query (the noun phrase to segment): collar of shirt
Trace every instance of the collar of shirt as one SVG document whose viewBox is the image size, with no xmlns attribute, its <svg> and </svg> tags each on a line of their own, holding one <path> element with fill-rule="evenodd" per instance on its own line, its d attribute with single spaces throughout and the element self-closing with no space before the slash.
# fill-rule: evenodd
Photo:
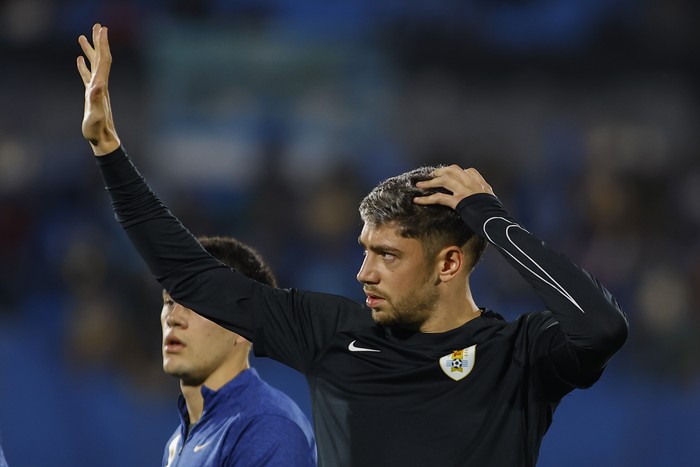
<svg viewBox="0 0 700 467">
<path fill-rule="evenodd" d="M 210 416 L 217 411 L 219 406 L 225 406 L 232 407 L 245 399 L 244 395 L 250 386 L 251 379 L 260 379 L 257 371 L 253 368 L 248 368 L 241 372 L 217 391 L 211 389 L 203 385 L 201 391 L 204 400 L 203 405 L 203 411 L 201 417 L 198 422 L 191 426 L 191 432 L 195 431 L 199 425 L 204 425 Z M 180 394 L 178 400 L 178 410 L 181 423 L 181 432 L 184 440 L 189 424 L 189 415 L 184 397 Z M 235 413 L 235 411 L 230 411 L 230 413 Z"/>
</svg>

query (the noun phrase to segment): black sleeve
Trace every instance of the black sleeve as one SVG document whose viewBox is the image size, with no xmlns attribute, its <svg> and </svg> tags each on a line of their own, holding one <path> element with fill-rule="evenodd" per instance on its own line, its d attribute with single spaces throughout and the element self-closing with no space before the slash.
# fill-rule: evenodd
<svg viewBox="0 0 700 467">
<path fill-rule="evenodd" d="M 112 198 L 112 205 L 116 217 L 154 276 L 175 301 L 201 314 L 250 339 L 254 325 L 252 312 L 241 297 L 249 297 L 253 281 L 239 274 L 232 274 L 230 268 L 209 255 L 192 235 L 154 194 L 121 147 L 111 154 L 96 158 L 107 190 Z"/>
<path fill-rule="evenodd" d="M 556 373 L 558 377 L 574 387 L 586 387 L 596 381 L 609 358 L 624 344 L 628 333 L 628 322 L 613 296 L 592 276 L 563 255 L 552 250 L 542 241 L 517 224 L 509 215 L 495 196 L 484 194 L 478 194 L 463 199 L 456 208 L 461 217 L 470 228 L 497 248 L 505 258 L 529 283 L 551 312 L 552 319 L 535 320 L 541 328 L 532 333 L 542 338 L 535 339 L 531 345 L 531 360 L 541 359 L 543 355 L 547 357 L 548 374 Z"/>
<path fill-rule="evenodd" d="M 370 319 L 370 314 L 361 305 L 344 298 L 326 294 L 272 288 L 248 278 L 209 255 L 194 237 L 154 194 L 122 148 L 110 154 L 96 159 L 111 199 L 116 217 L 154 276 L 175 301 L 185 306 L 252 341 L 256 354 L 272 357 L 302 372 L 308 369 L 315 356 L 325 348 L 338 331 Z"/>
</svg>

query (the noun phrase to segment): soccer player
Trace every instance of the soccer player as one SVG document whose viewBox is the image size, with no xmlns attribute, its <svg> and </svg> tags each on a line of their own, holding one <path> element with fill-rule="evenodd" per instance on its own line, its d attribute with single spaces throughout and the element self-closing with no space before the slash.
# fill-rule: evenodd
<svg viewBox="0 0 700 467">
<path fill-rule="evenodd" d="M 163 371 L 180 379 L 181 396 L 178 405 L 182 422 L 167 443 L 162 466 L 281 466 L 316 466 L 316 445 L 311 425 L 303 413 L 291 399 L 259 378 L 257 373 L 249 364 L 250 341 L 224 328 L 176 302 L 164 290 L 161 317 L 163 336 Z M 250 247 L 230 237 L 203 237 L 198 240 L 210 255 L 246 276 L 273 287 L 277 284 L 274 276 L 257 252 Z"/>
<path fill-rule="evenodd" d="M 90 143 L 119 221 L 152 273 L 175 300 L 252 341 L 257 355 L 268 356 L 304 373 L 311 391 L 320 466 L 459 466 L 498 467 L 535 465 L 542 440 L 560 400 L 573 389 L 590 387 L 601 375 L 610 357 L 624 344 L 628 331 L 627 319 L 609 292 L 594 278 L 519 225 L 504 208 L 485 179 L 473 168 L 465 170 L 457 166 L 423 168 L 386 180 L 369 193 L 359 207 L 364 224 L 359 239 L 365 257 L 357 276 L 367 296 L 365 304 L 328 294 L 274 288 L 251 280 L 214 260 L 156 197 L 123 149 L 112 120 L 107 83 L 111 61 L 106 29 L 97 24 L 93 30 L 94 50 L 83 36 L 80 41 L 91 68 L 79 57 L 78 67 L 87 91 L 82 133 Z M 526 313 L 512 323 L 473 301 L 469 279 L 487 241 L 497 249 L 545 303 L 546 311 Z"/>
</svg>

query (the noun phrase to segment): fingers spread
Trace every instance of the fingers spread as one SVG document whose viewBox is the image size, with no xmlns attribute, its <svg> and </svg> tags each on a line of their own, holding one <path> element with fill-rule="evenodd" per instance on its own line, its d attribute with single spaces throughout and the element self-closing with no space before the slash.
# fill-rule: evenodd
<svg viewBox="0 0 700 467">
<path fill-rule="evenodd" d="M 100 45 L 102 49 L 101 52 L 103 57 L 111 61 L 111 53 L 108 38 L 108 27 L 102 27 L 100 31 Z"/>
<path fill-rule="evenodd" d="M 424 196 L 414 197 L 413 202 L 420 205 L 430 205 L 437 204 L 446 206 L 454 208 L 459 200 L 454 197 L 454 196 L 442 193 L 435 193 L 430 195 Z"/>
<path fill-rule="evenodd" d="M 99 32 L 100 31 L 102 27 L 100 23 L 96 23 L 93 25 L 92 32 L 92 43 L 96 45 L 97 45 Z"/>
<path fill-rule="evenodd" d="M 443 182 L 441 181 L 440 177 L 437 177 L 433 176 L 433 178 L 416 182 L 416 187 L 421 189 L 425 189 L 430 188 L 439 187 L 443 186 Z"/>
<path fill-rule="evenodd" d="M 417 204 L 435 204 L 437 198 L 436 194 L 431 194 L 433 195 L 421 196 L 417 196 L 413 198 L 413 202 Z"/>
<path fill-rule="evenodd" d="M 458 180 L 460 176 L 463 176 L 462 170 L 458 165 L 454 165 L 447 167 L 441 167 L 433 171 L 430 179 L 416 183 L 416 186 L 421 189 L 441 187 L 449 189 Z"/>
<path fill-rule="evenodd" d="M 446 196 L 441 193 L 434 193 L 434 194 L 423 196 L 414 197 L 414 203 L 419 204 L 425 205 L 430 204 L 437 204 L 441 198 Z"/>
<path fill-rule="evenodd" d="M 94 69 L 94 74 L 96 78 L 102 81 L 106 84 L 108 80 L 111 64 L 111 53 L 110 53 L 107 35 L 107 27 L 102 27 L 98 33 L 98 42 L 96 42 L 96 52 L 95 57 L 96 63 Z"/>
<path fill-rule="evenodd" d="M 84 85 L 86 86 L 90 83 L 91 76 L 90 72 L 87 67 L 83 56 L 79 56 L 77 59 L 77 68 L 78 70 Z"/>
<path fill-rule="evenodd" d="M 95 51 L 89 42 L 87 38 L 82 34 L 78 39 L 79 44 L 83 52 L 91 64 L 92 65 L 94 61 Z"/>
</svg>

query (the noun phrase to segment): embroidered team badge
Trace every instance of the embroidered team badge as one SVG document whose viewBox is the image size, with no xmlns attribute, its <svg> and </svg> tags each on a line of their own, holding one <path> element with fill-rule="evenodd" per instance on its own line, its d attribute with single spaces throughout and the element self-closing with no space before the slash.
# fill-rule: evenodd
<svg viewBox="0 0 700 467">
<path fill-rule="evenodd" d="M 439 363 L 440 367 L 446 375 L 456 381 L 458 381 L 466 377 L 472 370 L 474 366 L 476 349 L 476 344 L 463 349 L 453 351 L 453 352 L 440 358 Z"/>
</svg>

